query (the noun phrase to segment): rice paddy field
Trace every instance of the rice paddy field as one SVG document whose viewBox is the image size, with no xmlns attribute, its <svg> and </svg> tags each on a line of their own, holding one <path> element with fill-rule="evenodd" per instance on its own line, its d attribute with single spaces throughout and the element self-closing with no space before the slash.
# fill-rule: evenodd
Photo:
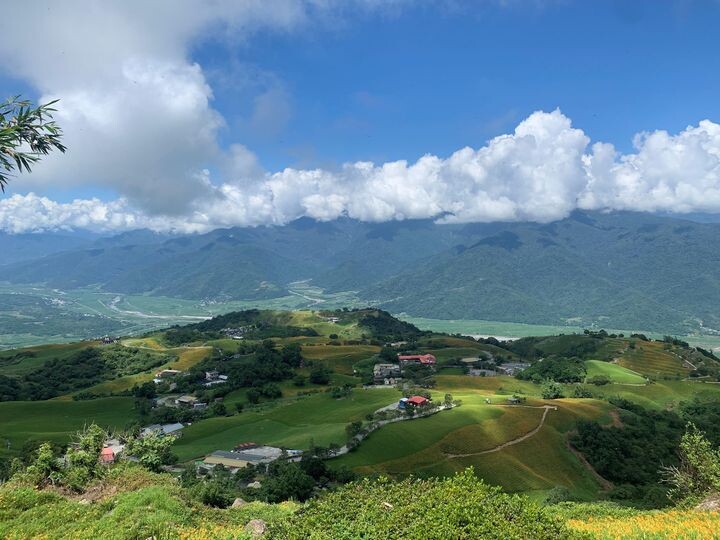
<svg viewBox="0 0 720 540">
<path fill-rule="evenodd" d="M 303 356 L 307 359 L 319 362 L 339 373 L 351 375 L 355 364 L 361 361 L 371 359 L 380 351 L 380 347 L 369 345 L 308 345 L 303 345 L 302 352 Z"/>
</svg>

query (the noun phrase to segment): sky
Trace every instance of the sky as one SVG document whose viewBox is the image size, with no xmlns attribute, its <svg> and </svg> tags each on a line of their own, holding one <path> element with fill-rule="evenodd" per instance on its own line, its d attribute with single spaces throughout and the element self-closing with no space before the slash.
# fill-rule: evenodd
<svg viewBox="0 0 720 540">
<path fill-rule="evenodd" d="M 46 157 L 30 174 L 17 175 L 0 198 L 0 230 L 14 233 L 64 229 L 115 231 L 145 228 L 161 231 L 202 232 L 219 227 L 283 224 L 303 216 L 327 221 L 343 216 L 369 221 L 433 218 L 439 222 L 554 221 L 577 209 L 720 214 L 720 34 L 720 2 L 713 0 L 557 0 L 268 0 L 40 1 L 10 4 L 0 22 L 0 96 L 22 95 L 41 102 L 59 98 L 57 117 L 69 152 Z"/>
</svg>

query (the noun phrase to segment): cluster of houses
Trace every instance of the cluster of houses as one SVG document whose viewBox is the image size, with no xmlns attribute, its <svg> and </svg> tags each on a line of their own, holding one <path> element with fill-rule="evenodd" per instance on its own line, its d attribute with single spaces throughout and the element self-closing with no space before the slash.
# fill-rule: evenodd
<svg viewBox="0 0 720 540">
<path fill-rule="evenodd" d="M 254 328 L 251 326 L 244 326 L 236 328 L 226 328 L 222 330 L 223 334 L 230 338 L 240 340 L 244 339 L 244 334 Z"/>
<path fill-rule="evenodd" d="M 153 381 L 156 384 L 160 384 L 164 382 L 169 382 L 169 380 L 174 379 L 184 373 L 180 370 L 172 369 L 164 369 L 155 374 Z M 175 384 L 174 383 L 170 383 L 171 387 Z"/>
<path fill-rule="evenodd" d="M 165 400 L 164 405 L 172 405 L 200 410 L 207 408 L 207 403 L 201 402 L 195 397 L 191 395 L 183 395 L 171 401 Z M 178 385 L 172 381 L 186 372 L 174 369 L 164 369 L 155 374 L 153 381 L 155 384 L 168 383 L 170 391 L 174 390 Z M 210 387 L 227 383 L 228 381 L 228 376 L 220 373 L 216 370 L 205 371 L 205 379 L 203 383 L 204 387 Z"/>
<path fill-rule="evenodd" d="M 209 387 L 217 385 L 226 383 L 228 379 L 228 375 L 220 374 L 217 370 L 205 371 L 205 381 L 204 386 Z"/>
<path fill-rule="evenodd" d="M 105 336 L 100 339 L 100 343 L 103 345 L 108 345 L 113 344 L 119 341 L 121 339 L 118 337 L 109 336 Z"/>
<path fill-rule="evenodd" d="M 405 367 L 412 364 L 419 364 L 434 367 L 437 361 L 435 356 L 431 354 L 421 354 L 409 355 L 397 354 L 398 364 L 388 363 L 379 363 L 374 365 L 373 372 L 373 378 L 374 384 L 381 385 L 394 385 L 402 381 L 402 372 Z"/>
<path fill-rule="evenodd" d="M 490 354 L 488 358 L 484 359 L 476 357 L 465 358 L 461 359 L 463 363 L 468 366 L 468 375 L 475 376 L 491 377 L 499 375 L 504 375 L 513 376 L 529 367 L 530 363 L 518 362 L 510 362 L 498 363 Z"/>
<path fill-rule="evenodd" d="M 99 456 L 100 463 L 107 465 L 115 463 L 123 453 L 126 445 L 118 438 L 112 437 L 105 440 Z M 154 434 L 162 436 L 172 436 L 177 437 L 181 435 L 181 431 L 185 426 L 180 423 L 174 423 L 170 424 L 155 424 L 147 426 L 141 430 L 139 436 L 142 438 Z M 131 457 L 128 459 L 132 460 L 135 458 Z"/>
<path fill-rule="evenodd" d="M 209 471 L 217 466 L 221 465 L 234 473 L 241 469 L 251 465 L 255 466 L 260 465 L 266 465 L 274 461 L 282 458 L 290 461 L 300 461 L 303 452 L 299 450 L 286 450 L 276 447 L 261 445 L 251 442 L 246 442 L 235 446 L 231 451 L 218 450 L 213 452 L 204 458 L 204 460 L 196 465 L 201 470 Z"/>
</svg>

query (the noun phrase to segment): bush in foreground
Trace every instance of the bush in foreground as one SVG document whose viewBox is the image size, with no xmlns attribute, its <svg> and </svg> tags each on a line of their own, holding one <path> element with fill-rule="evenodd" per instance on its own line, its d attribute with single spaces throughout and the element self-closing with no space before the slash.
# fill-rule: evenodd
<svg viewBox="0 0 720 540">
<path fill-rule="evenodd" d="M 521 496 L 504 494 L 500 489 L 488 486 L 476 478 L 471 468 L 451 478 L 422 480 L 410 479 L 398 482 L 384 479 L 374 481 L 366 480 L 348 485 L 319 499 L 312 500 L 299 512 L 287 520 L 276 524 L 271 530 L 271 538 L 287 540 L 323 539 L 346 540 L 365 538 L 377 538 L 443 540 L 460 539 L 561 539 L 579 537 L 544 508 Z"/>
</svg>

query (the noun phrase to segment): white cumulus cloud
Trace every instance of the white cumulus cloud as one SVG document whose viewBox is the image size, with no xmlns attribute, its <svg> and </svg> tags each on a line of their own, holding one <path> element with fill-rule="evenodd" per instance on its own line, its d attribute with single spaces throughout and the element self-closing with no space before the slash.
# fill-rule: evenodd
<svg viewBox="0 0 720 540">
<path fill-rule="evenodd" d="M 634 152 L 623 156 L 611 144 L 592 141 L 559 110 L 532 113 L 511 132 L 494 138 L 479 148 L 465 147 L 446 157 L 428 154 L 413 162 L 350 162 L 334 170 L 289 168 L 275 172 L 265 171 L 251 150 L 240 142 L 222 146 L 218 136 L 226 121 L 213 106 L 213 93 L 202 67 L 190 59 L 193 45 L 204 40 L 243 41 L 260 28 L 283 32 L 299 29 L 315 18 L 329 20 L 343 16 L 354 6 L 369 10 L 403 8 L 407 2 L 308 0 L 128 0 L 102 3 L 89 0 L 43 1 L 8 3 L 0 20 L 0 67 L 11 76 L 28 81 L 45 100 L 61 98 L 57 119 L 64 130 L 68 154 L 47 156 L 21 184 L 29 193 L 0 198 L 0 229 L 13 232 L 60 229 L 124 230 L 138 228 L 192 232 L 234 225 L 282 224 L 304 215 L 324 221 L 343 216 L 369 221 L 433 218 L 441 222 L 506 221 L 528 220 L 546 222 L 563 218 L 576 208 L 682 212 L 720 212 L 720 126 L 707 119 L 676 134 L 658 131 L 636 135 Z M 278 82 L 256 97 L 246 127 L 261 135 L 278 134 L 292 117 L 292 95 Z M 118 195 L 115 200 L 81 199 L 60 203 L 43 196 L 50 188 L 98 186 Z"/>
<path fill-rule="evenodd" d="M 195 233 L 219 227 L 285 223 L 303 216 L 325 221 L 344 216 L 369 221 L 434 218 L 442 222 L 536 221 L 549 222 L 566 217 L 575 209 L 687 212 L 696 211 L 720 212 L 720 125 L 705 120 L 673 136 L 663 131 L 639 134 L 635 139 L 636 153 L 621 155 L 608 143 L 593 143 L 559 111 L 534 113 L 519 124 L 512 134 L 497 136 L 479 149 L 463 148 L 446 158 L 427 155 L 412 163 L 401 161 L 378 164 L 367 162 L 347 163 L 337 171 L 287 169 L 274 173 L 263 172 L 248 149 L 236 145 L 228 155 L 226 173 L 233 179 L 214 185 L 206 170 L 195 179 L 204 186 L 205 196 L 194 198 L 181 215 L 144 212 L 125 198 L 109 202 L 92 199 L 60 204 L 34 194 L 13 196 L 0 201 L 0 229 L 15 232 L 64 228 L 85 228 L 97 230 L 119 230 L 141 228 Z"/>
</svg>

